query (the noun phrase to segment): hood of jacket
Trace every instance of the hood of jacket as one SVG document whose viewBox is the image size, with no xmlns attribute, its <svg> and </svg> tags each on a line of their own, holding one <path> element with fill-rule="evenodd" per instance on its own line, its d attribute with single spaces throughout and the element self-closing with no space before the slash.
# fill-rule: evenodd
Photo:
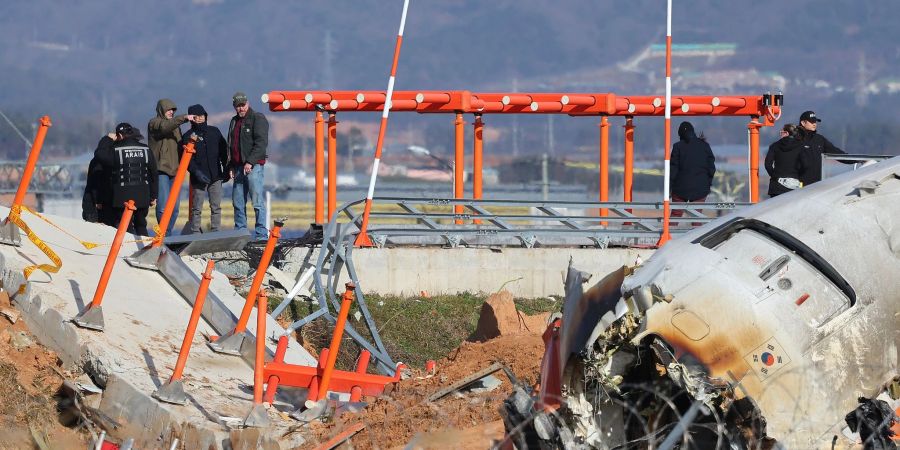
<svg viewBox="0 0 900 450">
<path fill-rule="evenodd" d="M 165 118 L 165 112 L 172 109 L 177 109 L 176 104 L 171 100 L 167 98 L 158 100 L 156 108 L 157 117 Z"/>
<path fill-rule="evenodd" d="M 692 139 L 696 138 L 696 136 L 694 128 L 690 122 L 685 121 L 680 124 L 678 130 L 678 134 L 679 138 L 683 141 L 688 142 Z"/>
</svg>

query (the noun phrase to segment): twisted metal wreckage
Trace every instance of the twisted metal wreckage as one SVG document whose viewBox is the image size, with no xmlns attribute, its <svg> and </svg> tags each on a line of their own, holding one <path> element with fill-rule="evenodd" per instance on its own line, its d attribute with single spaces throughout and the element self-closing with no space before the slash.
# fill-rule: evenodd
<svg viewBox="0 0 900 450">
<path fill-rule="evenodd" d="M 509 436 L 519 448 L 826 448 L 862 439 L 866 448 L 894 448 L 890 436 L 897 400 L 889 408 L 875 396 L 892 401 L 883 391 L 897 381 L 900 334 L 900 294 L 896 288 L 900 273 L 900 170 L 900 158 L 894 158 L 746 208 L 690 232 L 664 246 L 645 263 L 617 270 L 586 291 L 581 288 L 591 276 L 569 266 L 563 315 L 546 330 L 540 394 L 535 400 L 519 389 L 506 402 L 505 419 Z M 867 431 L 845 426 L 860 417 L 863 412 L 885 411 Z"/>
</svg>

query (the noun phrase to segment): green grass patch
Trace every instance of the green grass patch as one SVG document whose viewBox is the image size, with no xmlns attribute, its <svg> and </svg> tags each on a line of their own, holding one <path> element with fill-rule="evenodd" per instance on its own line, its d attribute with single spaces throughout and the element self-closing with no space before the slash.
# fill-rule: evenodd
<svg viewBox="0 0 900 450">
<path fill-rule="evenodd" d="M 482 306 L 487 299 L 486 295 L 466 292 L 458 295 L 443 295 L 427 297 L 414 296 L 406 297 L 366 294 L 365 300 L 377 329 L 388 352 L 395 361 L 402 361 L 411 367 L 422 368 L 427 360 L 443 358 L 471 336 L 475 331 Z M 310 346 L 319 348 L 328 347 L 334 327 L 323 320 L 317 320 L 300 330 L 302 340 Z M 559 312 L 563 304 L 560 299 L 537 298 L 533 299 L 515 299 L 516 307 L 524 313 L 530 315 L 546 312 Z M 345 334 L 337 366 L 343 370 L 352 370 L 360 348 Z M 348 322 L 362 334 L 369 337 L 364 318 L 355 319 L 353 314 L 359 310 L 355 302 Z M 313 308 L 290 308 L 294 317 L 301 317 L 312 312 Z"/>
</svg>

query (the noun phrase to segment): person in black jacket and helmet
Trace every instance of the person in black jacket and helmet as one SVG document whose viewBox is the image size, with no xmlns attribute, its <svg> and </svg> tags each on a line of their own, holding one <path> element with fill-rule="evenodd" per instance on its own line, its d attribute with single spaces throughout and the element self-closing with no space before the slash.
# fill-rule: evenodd
<svg viewBox="0 0 900 450">
<path fill-rule="evenodd" d="M 706 198 L 710 192 L 712 182 L 716 171 L 715 158 L 709 145 L 703 138 L 697 136 L 693 126 L 690 122 L 684 121 L 679 125 L 678 134 L 680 140 L 673 145 L 670 161 L 670 178 L 672 202 L 705 202 Z M 671 217 L 682 217 L 683 210 L 672 210 Z"/>
<path fill-rule="evenodd" d="M 225 170 L 228 158 L 226 141 L 219 129 L 206 123 L 208 114 L 202 105 L 197 104 L 188 107 L 188 114 L 195 119 L 191 122 L 191 128 L 183 136 L 181 142 L 182 147 L 190 141 L 192 135 L 196 136 L 195 153 L 191 159 L 188 169 L 192 191 L 191 207 L 189 223 L 191 233 L 200 233 L 204 197 L 208 197 L 210 205 L 210 232 L 218 231 L 221 224 L 221 204 L 223 193 L 223 182 L 228 181 L 228 175 Z"/>
<path fill-rule="evenodd" d="M 133 200 L 136 208 L 128 232 L 148 237 L 147 216 L 150 207 L 155 205 L 158 193 L 158 175 L 156 161 L 149 147 L 140 141 L 142 137 L 139 130 L 128 123 L 121 123 L 116 126 L 116 131 L 102 138 L 95 153 L 95 157 L 110 176 L 107 186 L 110 192 L 110 204 L 99 204 L 98 209 L 108 209 L 108 225 L 117 227 L 125 208 L 125 203 L 129 200 Z"/>
</svg>

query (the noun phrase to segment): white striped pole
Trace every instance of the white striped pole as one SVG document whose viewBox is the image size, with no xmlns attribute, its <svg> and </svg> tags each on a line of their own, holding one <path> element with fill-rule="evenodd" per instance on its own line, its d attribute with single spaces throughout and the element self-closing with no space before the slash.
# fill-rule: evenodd
<svg viewBox="0 0 900 450">
<path fill-rule="evenodd" d="M 663 228 L 657 246 L 661 246 L 671 239 L 669 228 L 670 228 L 670 166 L 671 138 L 671 58 L 672 32 L 672 0 L 667 0 L 666 48 L 665 69 L 666 81 L 665 87 L 666 91 L 665 96 L 664 143 L 665 147 L 663 209 Z"/>
<path fill-rule="evenodd" d="M 367 230 L 368 222 L 371 211 L 372 202 L 376 180 L 382 152 L 384 138 L 387 126 L 399 57 L 408 8 L 409 0 L 404 0 L 400 24 L 394 51 L 393 58 L 379 131 L 372 170 L 365 205 L 362 221 L 359 232 L 355 241 L 355 245 L 359 247 L 365 246 L 370 247 L 373 245 L 367 234 Z"/>
</svg>

